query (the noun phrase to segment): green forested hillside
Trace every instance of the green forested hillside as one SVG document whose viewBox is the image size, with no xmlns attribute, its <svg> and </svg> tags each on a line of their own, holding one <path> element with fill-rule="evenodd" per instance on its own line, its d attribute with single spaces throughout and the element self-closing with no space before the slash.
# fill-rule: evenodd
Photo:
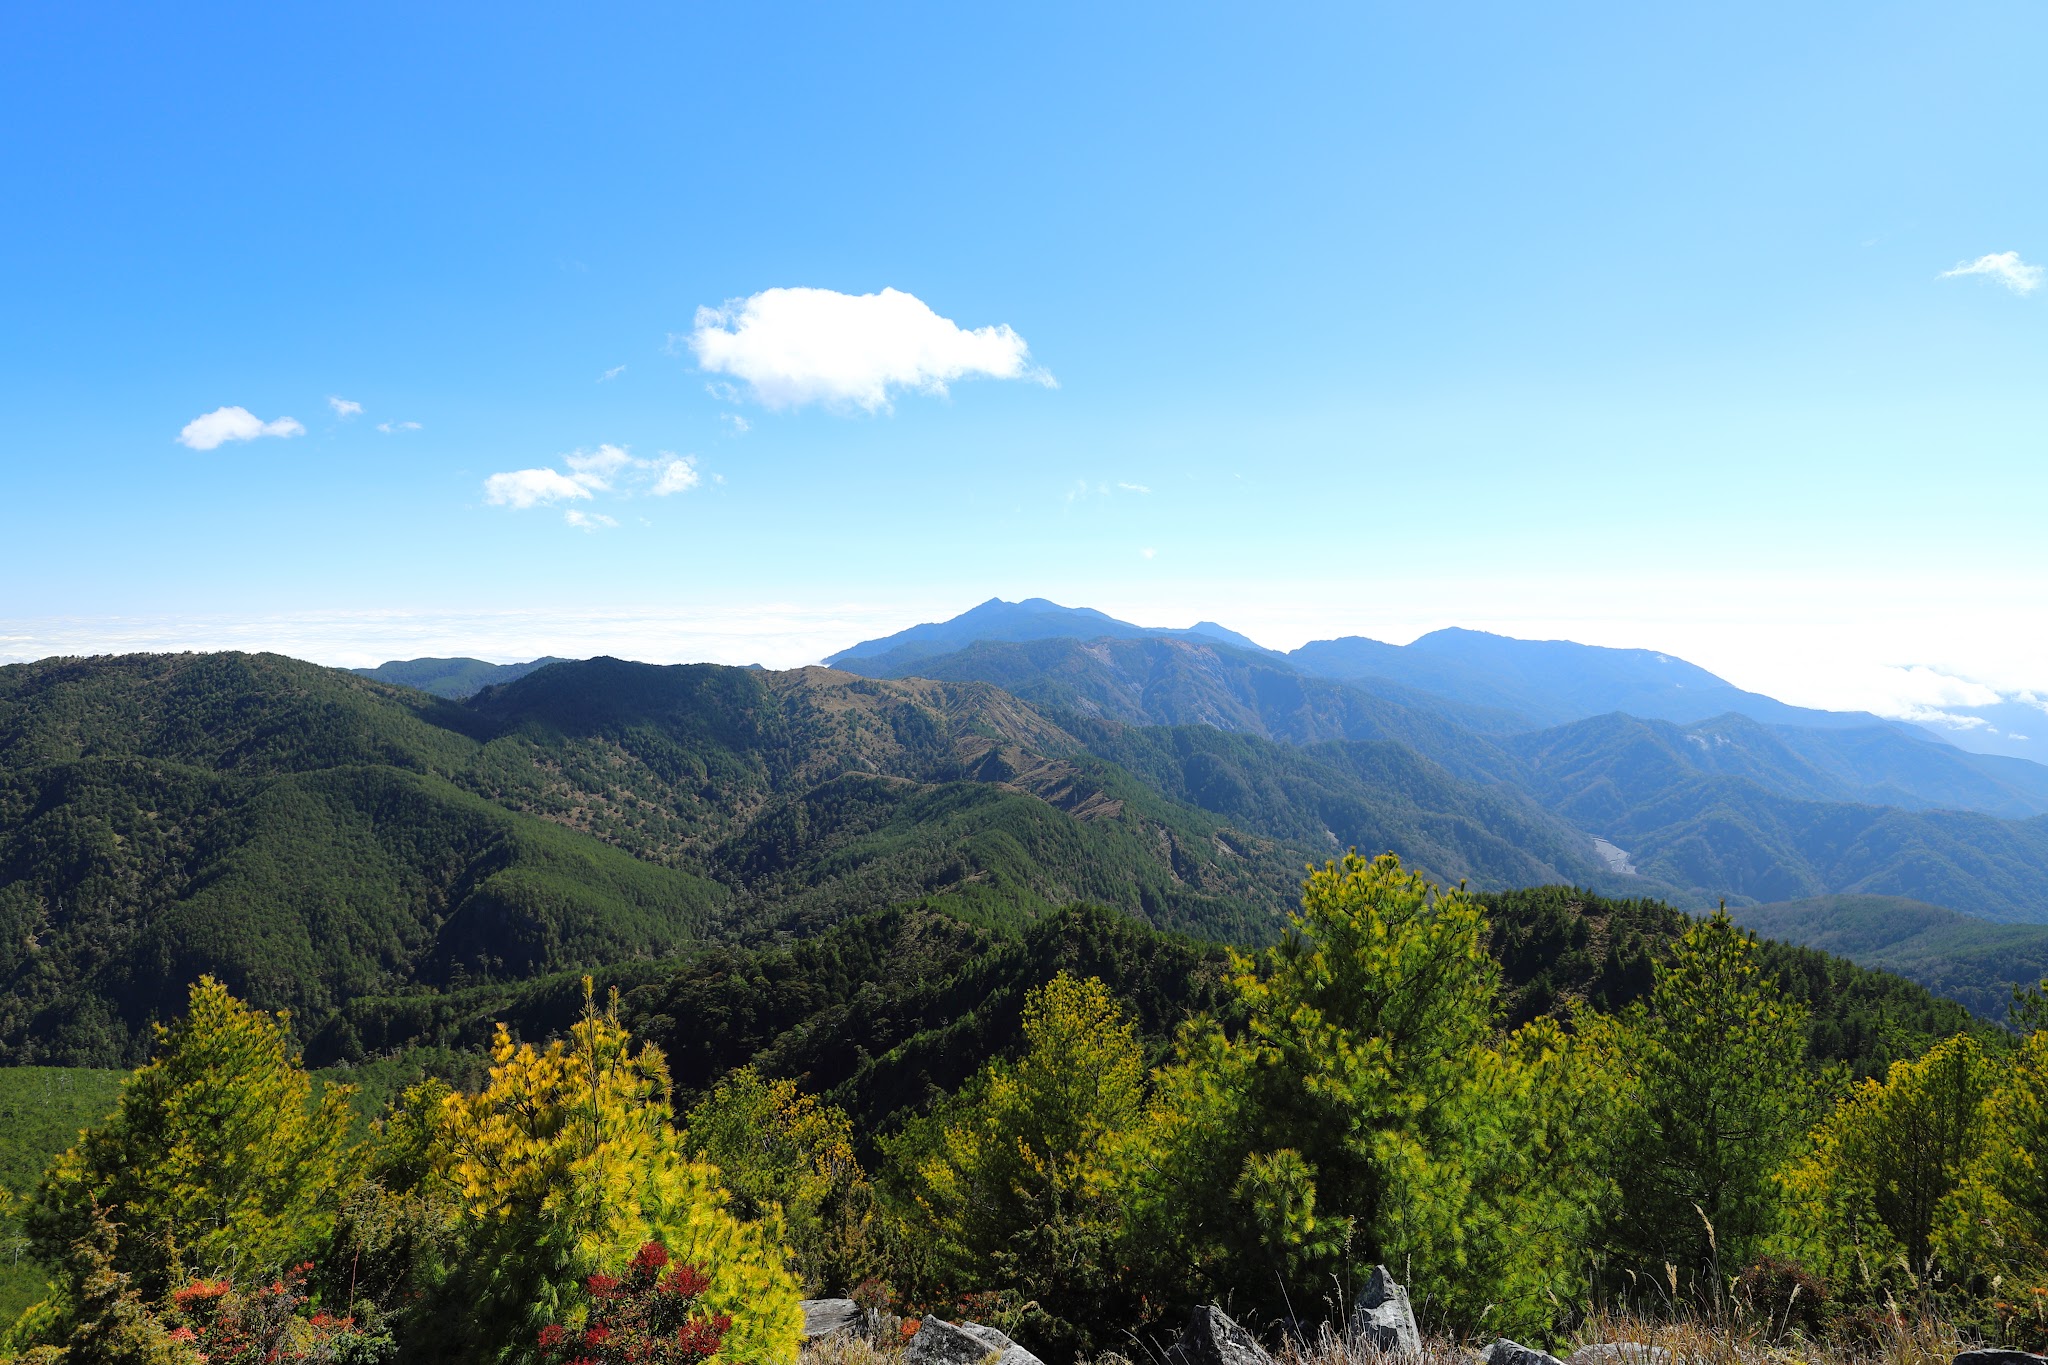
<svg viewBox="0 0 2048 1365">
<path fill-rule="evenodd" d="M 1662 723 L 1605 717 L 1508 741 L 1526 767 L 1528 788 L 1566 820 L 1625 849 L 1641 874 L 1696 896 L 1775 902 L 1824 894 L 1882 894 L 1963 907 L 1990 919 L 2038 922 L 2048 918 L 2048 816 L 2014 821 L 1967 810 L 1914 810 L 1844 801 L 1787 798 L 1758 778 L 1767 757 L 1752 749 L 1725 760 L 1734 771 L 1706 770 L 1689 752 L 1713 741 Z"/>
<path fill-rule="evenodd" d="M 2014 986 L 2032 986 L 2048 975 L 2048 926 L 1993 923 L 1937 906 L 1894 896 L 1842 895 L 1745 907 L 1731 912 L 1740 923 L 1768 937 L 1799 944 L 1914 980 L 1940 995 L 1962 1002 L 1982 1018 L 2004 1020 Z"/>
<path fill-rule="evenodd" d="M 763 932 L 778 924 L 823 925 L 858 911 L 937 893 L 1015 924 L 1075 899 L 1094 899 L 1163 924 L 1246 941 L 1267 937 L 1311 850 L 1237 828 L 1090 756 L 1044 715 L 989 686 L 876 682 L 830 672 L 651 667 L 606 660 L 556 666 L 460 706 L 271 655 L 59 661 L 0 669 L 0 960 L 9 989 L 0 1006 L 0 1050 L 13 1062 L 132 1060 L 149 1021 L 173 1008 L 190 978 L 212 971 L 257 1005 L 296 1009 L 308 1035 L 343 1001 L 676 954 L 705 933 Z"/>
<path fill-rule="evenodd" d="M 32 1190 L 50 1160 L 75 1142 L 81 1129 L 100 1120 L 113 1109 L 125 1073 L 118 1070 L 32 1067 L 0 1067 L 0 1191 L 20 1196 Z M 11 1323 L 26 1307 L 44 1296 L 51 1270 L 23 1255 L 25 1238 L 0 1201 L 0 1323 Z"/>
</svg>

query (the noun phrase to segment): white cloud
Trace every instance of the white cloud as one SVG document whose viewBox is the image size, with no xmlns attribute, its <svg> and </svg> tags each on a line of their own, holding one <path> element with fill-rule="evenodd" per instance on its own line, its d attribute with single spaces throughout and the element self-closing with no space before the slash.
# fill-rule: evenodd
<svg viewBox="0 0 2048 1365">
<path fill-rule="evenodd" d="M 1120 481 L 1116 486 L 1120 490 L 1142 494 L 1150 494 L 1152 490 L 1148 486 Z"/>
<path fill-rule="evenodd" d="M 615 379 L 627 369 L 626 364 L 620 364 L 603 372 L 596 382 L 605 383 Z"/>
<path fill-rule="evenodd" d="M 420 430 L 422 426 L 418 421 L 380 422 L 376 429 L 380 432 L 388 435 Z"/>
<path fill-rule="evenodd" d="M 650 491 L 653 496 L 666 496 L 696 488 L 702 480 L 693 457 L 671 457 L 658 464 L 659 473 Z"/>
<path fill-rule="evenodd" d="M 337 418 L 345 420 L 364 413 L 364 406 L 359 402 L 329 395 L 327 401 Z"/>
<path fill-rule="evenodd" d="M 1984 255 L 1973 261 L 1960 263 L 1953 269 L 1941 273 L 1941 279 L 1969 276 L 1988 276 L 2016 294 L 2028 294 L 2040 286 L 2048 272 L 2041 266 L 2024 263 L 2015 250 Z"/>
<path fill-rule="evenodd" d="M 702 479 L 695 457 L 662 450 L 654 460 L 635 457 L 628 447 L 607 443 L 588 450 L 580 449 L 560 457 L 565 469 L 535 468 L 491 474 L 484 482 L 487 503 L 523 510 L 541 504 L 589 500 L 602 493 L 625 499 L 637 495 L 666 496 L 696 488 Z M 617 525 L 615 520 L 597 513 L 574 512 L 566 517 L 570 524 L 586 530 Z"/>
<path fill-rule="evenodd" d="M 202 451 L 212 450 L 229 441 L 245 441 L 265 437 L 291 437 L 304 434 L 305 428 L 289 415 L 266 423 L 241 406 L 227 406 L 203 415 L 186 424 L 176 439 L 189 448 Z"/>
<path fill-rule="evenodd" d="M 914 296 L 891 288 L 859 296 L 812 288 L 775 288 L 714 308 L 699 308 L 688 344 L 704 371 L 729 375 L 748 384 L 754 398 L 772 408 L 816 402 L 874 412 L 889 409 L 893 392 L 907 389 L 943 395 L 951 382 L 970 377 L 1031 379 L 1053 387 L 1051 374 L 1032 364 L 1026 342 L 1006 324 L 963 330 Z"/>
<path fill-rule="evenodd" d="M 492 474 L 485 481 L 485 495 L 488 503 L 523 509 L 542 503 L 591 498 L 593 493 L 584 484 L 553 469 L 534 468 Z"/>
<path fill-rule="evenodd" d="M 1141 550 L 1142 557 L 1148 560 L 1156 558 L 1156 549 L 1152 547 L 1146 547 Z"/>
<path fill-rule="evenodd" d="M 622 469 L 638 464 L 644 466 L 647 462 L 634 460 L 626 448 L 606 443 L 589 452 L 579 450 L 564 457 L 564 463 L 569 467 L 571 479 L 588 489 L 596 491 L 610 491 L 613 480 Z"/>
<path fill-rule="evenodd" d="M 733 413 L 719 413 L 720 420 L 730 424 L 735 435 L 745 435 L 751 428 L 751 424 L 743 416 Z"/>
<path fill-rule="evenodd" d="M 565 511 L 564 520 L 570 526 L 592 533 L 600 529 L 615 528 L 618 524 L 615 519 L 606 514 L 570 509 Z"/>
</svg>

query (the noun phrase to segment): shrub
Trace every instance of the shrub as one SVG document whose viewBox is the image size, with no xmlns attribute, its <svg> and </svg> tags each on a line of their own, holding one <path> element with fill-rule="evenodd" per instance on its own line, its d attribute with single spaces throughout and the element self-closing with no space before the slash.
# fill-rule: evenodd
<svg viewBox="0 0 2048 1365">
<path fill-rule="evenodd" d="M 653 1240 L 640 1247 L 621 1276 L 593 1273 L 584 1282 L 589 1301 L 581 1326 L 550 1323 L 539 1332 L 537 1344 L 546 1359 L 565 1365 L 693 1365 L 718 1353 L 733 1323 L 729 1314 L 699 1312 L 699 1304 L 710 1279 L 696 1265 L 674 1265 L 664 1244 Z"/>
</svg>

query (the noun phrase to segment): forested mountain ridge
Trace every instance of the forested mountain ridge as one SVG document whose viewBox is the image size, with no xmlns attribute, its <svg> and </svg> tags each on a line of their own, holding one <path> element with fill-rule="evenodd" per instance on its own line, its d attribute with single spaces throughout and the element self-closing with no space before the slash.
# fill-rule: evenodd
<svg viewBox="0 0 2048 1365">
<path fill-rule="evenodd" d="M 472 696 L 485 687 L 507 683 L 550 664 L 567 661 L 551 655 L 532 660 L 507 664 L 493 664 L 483 660 L 465 657 L 392 660 L 372 668 L 354 668 L 348 671 L 377 681 L 413 688 L 447 699 L 460 700 Z"/>
</svg>

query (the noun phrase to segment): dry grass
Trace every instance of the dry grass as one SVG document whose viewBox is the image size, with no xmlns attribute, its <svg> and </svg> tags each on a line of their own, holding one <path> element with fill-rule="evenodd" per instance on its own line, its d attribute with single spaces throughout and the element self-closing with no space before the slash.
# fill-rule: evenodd
<svg viewBox="0 0 2048 1365">
<path fill-rule="evenodd" d="M 1782 1331 L 1754 1316 L 1714 1322 L 1702 1316 L 1664 1319 L 1606 1314 L 1591 1317 L 1566 1341 L 1552 1344 L 1565 1357 L 1584 1345 L 1627 1342 L 1665 1351 L 1661 1365 L 1949 1365 L 1955 1353 L 1969 1346 L 1949 1324 L 1931 1319 L 1890 1318 L 1856 1333 L 1833 1333 L 1815 1338 Z M 1345 1338 L 1339 1331 L 1326 1326 L 1314 1339 L 1287 1342 L 1276 1354 L 1277 1365 L 1418 1365 L 1412 1361 Z M 1463 1343 L 1443 1338 L 1428 1338 L 1420 1365 L 1475 1365 L 1483 1343 Z"/>
<path fill-rule="evenodd" d="M 1667 1352 L 1662 1365 L 1949 1365 L 1956 1353 L 1978 1343 L 1964 1339 L 1952 1325 L 1932 1317 L 1880 1316 L 1857 1330 L 1808 1337 L 1742 1312 L 1722 1321 L 1699 1315 L 1668 1318 L 1602 1313 L 1589 1318 L 1565 1341 L 1551 1344 L 1565 1358 L 1581 1346 L 1600 1343 L 1635 1343 Z M 1274 1353 L 1275 1365 L 1477 1365 L 1485 1343 L 1427 1337 L 1421 1360 L 1384 1353 L 1345 1336 L 1335 1327 L 1326 1325 L 1311 1339 L 1288 1339 Z M 798 1365 L 901 1365 L 907 1340 L 890 1320 L 874 1337 L 843 1334 L 805 1344 Z M 1132 1365 L 1128 1357 L 1112 1354 L 1097 1358 L 1091 1365 Z"/>
<path fill-rule="evenodd" d="M 872 1334 L 838 1333 L 805 1343 L 800 1352 L 798 1365 L 900 1365 L 908 1339 L 896 1329 L 898 1320 L 889 1318 L 882 1329 Z"/>
</svg>

